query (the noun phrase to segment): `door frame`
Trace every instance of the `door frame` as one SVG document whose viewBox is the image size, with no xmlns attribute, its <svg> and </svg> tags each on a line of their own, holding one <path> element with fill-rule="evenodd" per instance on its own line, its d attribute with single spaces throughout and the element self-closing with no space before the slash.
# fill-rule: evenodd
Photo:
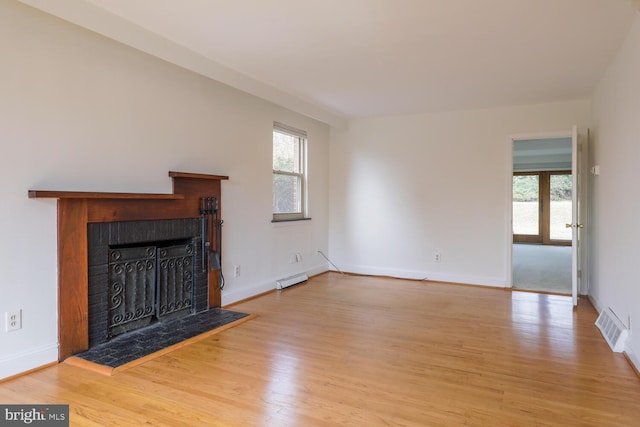
<svg viewBox="0 0 640 427">
<path fill-rule="evenodd" d="M 572 138 L 573 133 L 571 128 L 561 131 L 524 133 L 512 134 L 508 135 L 506 139 L 508 156 L 507 161 L 506 191 L 507 207 L 507 215 L 505 239 L 507 246 L 506 279 L 506 288 L 513 288 L 513 145 L 514 141 L 523 140 L 553 139 L 556 138 Z"/>
</svg>

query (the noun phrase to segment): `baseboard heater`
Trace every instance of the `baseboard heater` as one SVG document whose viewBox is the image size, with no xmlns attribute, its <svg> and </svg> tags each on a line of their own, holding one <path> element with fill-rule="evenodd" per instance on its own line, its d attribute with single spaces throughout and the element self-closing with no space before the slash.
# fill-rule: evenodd
<svg viewBox="0 0 640 427">
<path fill-rule="evenodd" d="M 621 321 L 617 317 L 610 308 L 602 310 L 595 323 L 600 330 L 603 336 L 611 348 L 613 352 L 621 352 L 624 350 L 625 344 L 629 331 Z"/>
<path fill-rule="evenodd" d="M 304 282 L 308 280 L 308 275 L 305 273 L 301 273 L 292 276 L 277 280 L 276 283 L 276 289 L 283 289 L 300 283 Z"/>
</svg>

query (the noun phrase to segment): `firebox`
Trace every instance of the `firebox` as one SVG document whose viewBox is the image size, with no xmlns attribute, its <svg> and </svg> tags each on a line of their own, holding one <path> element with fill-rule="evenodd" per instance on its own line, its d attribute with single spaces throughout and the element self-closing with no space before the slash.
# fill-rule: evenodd
<svg viewBox="0 0 640 427">
<path fill-rule="evenodd" d="M 113 247 L 109 249 L 109 287 L 108 310 L 108 338 L 146 326 L 156 321 L 191 313 L 192 306 L 194 251 L 192 242 L 188 240 L 177 244 L 170 242 L 159 242 L 153 245 Z"/>
<path fill-rule="evenodd" d="M 202 223 L 198 218 L 186 219 L 92 223 L 88 224 L 89 285 L 88 289 L 89 305 L 89 348 L 108 341 L 117 336 L 152 324 L 208 310 L 208 287 L 206 258 L 202 258 Z"/>
</svg>

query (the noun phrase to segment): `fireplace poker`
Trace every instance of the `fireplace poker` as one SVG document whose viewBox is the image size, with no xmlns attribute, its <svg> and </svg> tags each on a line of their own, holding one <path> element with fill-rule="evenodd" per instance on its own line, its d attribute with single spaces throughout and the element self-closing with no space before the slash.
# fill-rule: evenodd
<svg viewBox="0 0 640 427">
<path fill-rule="evenodd" d="M 201 197 L 201 204 L 200 212 L 201 218 L 201 240 L 202 246 L 201 250 L 202 254 L 202 271 L 207 272 L 207 255 L 211 244 L 208 240 L 207 232 L 206 231 L 209 218 L 213 216 L 214 212 L 217 214 L 217 197 Z"/>
<path fill-rule="evenodd" d="M 207 218 L 206 211 L 206 198 L 202 197 L 201 200 L 200 217 L 201 215 L 201 247 L 202 267 L 202 271 L 206 273 L 206 222 Z"/>
<path fill-rule="evenodd" d="M 214 222 L 216 227 L 217 247 L 217 257 L 219 276 L 218 286 L 218 290 L 222 291 L 224 289 L 225 281 L 224 276 L 222 270 L 222 256 L 221 258 L 222 250 L 222 232 L 223 220 L 218 218 L 218 211 L 216 210 L 214 214 Z"/>
<path fill-rule="evenodd" d="M 201 197 L 201 210 L 200 208 L 202 235 L 202 254 L 203 272 L 206 271 L 206 254 L 209 253 L 209 268 L 219 270 L 218 290 L 223 290 L 225 281 L 222 269 L 222 226 L 224 221 L 218 218 L 218 199 L 215 197 Z M 207 241 L 208 236 L 206 232 L 206 226 L 209 222 L 211 218 L 211 226 L 215 233 L 216 251 L 211 251 L 211 242 Z"/>
</svg>

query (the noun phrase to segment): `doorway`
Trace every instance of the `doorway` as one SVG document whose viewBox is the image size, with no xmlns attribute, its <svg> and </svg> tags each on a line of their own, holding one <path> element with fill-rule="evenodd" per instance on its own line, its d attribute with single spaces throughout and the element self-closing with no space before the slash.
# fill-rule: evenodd
<svg viewBox="0 0 640 427">
<path fill-rule="evenodd" d="M 516 289 L 565 294 L 572 294 L 572 229 L 565 226 L 572 223 L 572 195 L 573 191 L 572 166 L 572 138 L 569 136 L 540 138 L 513 138 L 512 143 L 513 154 L 512 161 L 513 170 L 512 183 L 512 262 L 511 267 L 512 287 Z"/>
</svg>

